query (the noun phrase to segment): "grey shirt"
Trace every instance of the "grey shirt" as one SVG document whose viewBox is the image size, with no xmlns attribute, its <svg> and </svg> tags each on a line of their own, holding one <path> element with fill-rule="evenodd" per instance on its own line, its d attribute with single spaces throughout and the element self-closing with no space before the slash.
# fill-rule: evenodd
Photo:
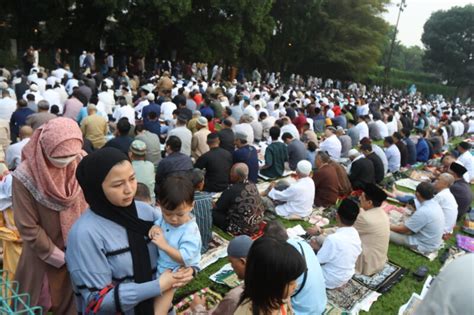
<svg viewBox="0 0 474 315">
<path fill-rule="evenodd" d="M 341 157 L 345 157 L 344 158 L 348 157 L 348 152 L 352 147 L 352 139 L 347 135 L 342 135 L 337 138 L 340 140 L 341 144 Z"/>
<path fill-rule="evenodd" d="M 296 170 L 297 163 L 302 160 L 306 159 L 306 149 L 305 144 L 298 139 L 294 139 L 291 143 L 288 144 L 288 148 L 289 166 L 292 171 Z"/>
<path fill-rule="evenodd" d="M 144 132 L 136 136 L 135 139 L 143 141 L 146 145 L 146 157 L 145 155 L 146 160 L 152 162 L 154 165 L 156 167 L 162 158 L 161 155 L 161 149 L 159 137 L 154 133 L 151 132 L 147 130 L 144 131 Z"/>
<path fill-rule="evenodd" d="M 417 208 L 413 215 L 405 222 L 405 226 L 414 233 L 407 238 L 411 246 L 416 246 L 418 251 L 425 253 L 432 252 L 440 248 L 444 227 L 444 215 L 442 209 L 434 199 L 430 200 L 427 200 L 422 203 L 416 202 Z"/>
</svg>

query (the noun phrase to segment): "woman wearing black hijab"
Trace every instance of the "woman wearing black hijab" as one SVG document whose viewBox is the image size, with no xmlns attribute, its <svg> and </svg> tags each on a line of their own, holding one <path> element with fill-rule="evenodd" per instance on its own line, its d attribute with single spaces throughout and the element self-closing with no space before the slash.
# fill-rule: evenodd
<svg viewBox="0 0 474 315">
<path fill-rule="evenodd" d="M 137 184 L 132 166 L 125 154 L 114 148 L 104 148 L 85 157 L 79 164 L 76 174 L 90 208 L 73 226 L 69 234 L 66 255 L 66 260 L 78 301 L 78 311 L 84 314 L 91 312 L 109 314 L 119 313 L 130 314 L 153 314 L 153 298 L 170 289 L 184 285 L 192 279 L 193 270 L 190 268 L 181 270 L 175 273 L 167 272 L 156 278 L 157 247 L 150 242 L 147 236 L 150 229 L 157 217 L 155 210 L 144 203 L 134 201 Z"/>
</svg>

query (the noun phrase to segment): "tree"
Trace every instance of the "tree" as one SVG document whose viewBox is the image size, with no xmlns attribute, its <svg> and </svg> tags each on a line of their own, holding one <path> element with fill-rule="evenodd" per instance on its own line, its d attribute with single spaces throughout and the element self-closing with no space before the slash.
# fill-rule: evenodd
<svg viewBox="0 0 474 315">
<path fill-rule="evenodd" d="M 341 0 L 324 1 L 320 0 L 277 0 L 272 11 L 277 24 L 276 33 L 267 47 L 267 59 L 271 61 L 272 68 L 306 74 L 317 74 L 326 77 L 334 77 L 352 79 L 361 78 L 377 65 L 381 55 L 382 44 L 388 25 L 380 16 L 389 0 L 361 0 L 357 1 Z"/>
<path fill-rule="evenodd" d="M 399 69 L 403 71 L 418 72 L 423 72 L 423 65 L 422 58 L 423 60 L 424 51 L 421 47 L 417 46 L 413 46 L 407 47 L 397 40 L 394 45 L 391 62 L 391 68 Z M 380 61 L 380 66 L 385 67 L 388 61 L 388 57 L 395 28 L 394 26 L 390 26 L 389 30 L 386 35 L 383 45 L 383 53 L 382 57 Z"/>
<path fill-rule="evenodd" d="M 468 5 L 464 7 L 454 7 L 447 11 L 438 11 L 432 14 L 424 26 L 424 32 L 422 36 L 422 41 L 426 47 L 426 51 L 423 60 L 427 68 L 433 72 L 441 74 L 446 81 L 450 84 L 459 86 L 466 85 L 473 85 L 474 79 L 474 5 Z"/>
</svg>

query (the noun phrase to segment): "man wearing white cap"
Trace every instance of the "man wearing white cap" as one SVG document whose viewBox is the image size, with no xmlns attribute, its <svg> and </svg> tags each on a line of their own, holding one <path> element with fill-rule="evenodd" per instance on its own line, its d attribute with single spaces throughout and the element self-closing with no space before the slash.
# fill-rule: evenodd
<svg viewBox="0 0 474 315">
<path fill-rule="evenodd" d="M 292 184 L 282 192 L 274 188 L 276 182 L 272 182 L 269 187 L 268 197 L 275 201 L 276 201 L 285 203 L 275 206 L 275 210 L 278 215 L 285 217 L 297 217 L 304 218 L 311 214 L 315 193 L 315 187 L 310 175 L 312 170 L 312 166 L 310 162 L 306 160 L 303 160 L 297 163 L 296 172 L 294 176 L 297 182 Z"/>
<path fill-rule="evenodd" d="M 197 126 L 198 131 L 193 135 L 191 143 L 191 154 L 193 158 L 197 160 L 200 156 L 209 151 L 209 147 L 207 143 L 207 137 L 210 132 L 208 128 L 208 122 L 206 118 L 202 116 L 197 119 L 197 123 L 196 128 Z"/>
</svg>

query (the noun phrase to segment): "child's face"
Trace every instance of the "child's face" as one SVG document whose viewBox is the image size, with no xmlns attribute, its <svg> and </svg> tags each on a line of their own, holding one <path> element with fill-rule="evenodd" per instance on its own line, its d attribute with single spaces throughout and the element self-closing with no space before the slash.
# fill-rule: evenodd
<svg viewBox="0 0 474 315">
<path fill-rule="evenodd" d="M 189 215 L 193 208 L 194 204 L 194 203 L 190 204 L 184 203 L 177 208 L 173 210 L 168 210 L 162 207 L 161 208 L 163 217 L 165 221 L 171 225 L 176 227 L 182 225 L 186 223 L 191 219 L 190 215 Z"/>
</svg>

